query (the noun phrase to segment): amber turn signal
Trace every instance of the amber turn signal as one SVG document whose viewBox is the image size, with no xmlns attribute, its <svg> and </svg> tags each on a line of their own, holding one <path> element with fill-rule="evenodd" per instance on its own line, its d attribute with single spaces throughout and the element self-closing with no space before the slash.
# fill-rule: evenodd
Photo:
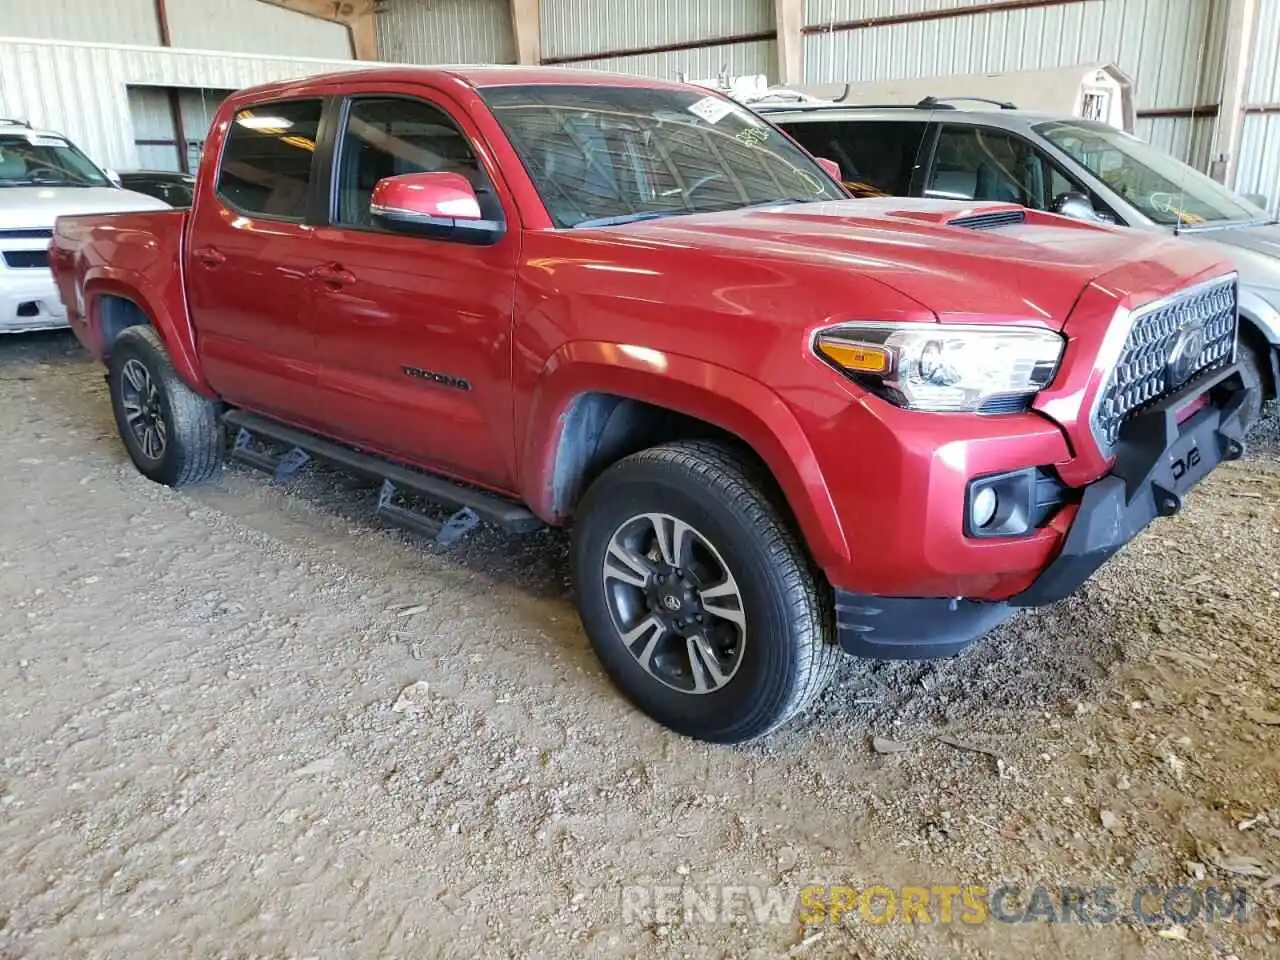
<svg viewBox="0 0 1280 960">
<path fill-rule="evenodd" d="M 880 374 L 889 372 L 891 366 L 889 353 L 884 348 L 869 344 L 824 338 L 820 338 L 816 345 L 822 354 L 844 369 L 857 373 Z"/>
</svg>

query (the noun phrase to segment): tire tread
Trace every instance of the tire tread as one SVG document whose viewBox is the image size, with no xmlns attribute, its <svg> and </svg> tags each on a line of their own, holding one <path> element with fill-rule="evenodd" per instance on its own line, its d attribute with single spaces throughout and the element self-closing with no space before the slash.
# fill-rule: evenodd
<svg viewBox="0 0 1280 960">
<path fill-rule="evenodd" d="M 834 608 L 829 589 L 815 569 L 800 539 L 786 518 L 784 503 L 767 471 L 756 460 L 725 443 L 712 440 L 688 440 L 671 442 L 637 452 L 621 460 L 607 471 L 620 479 L 636 468 L 657 465 L 689 476 L 756 532 L 761 547 L 779 576 L 795 643 L 795 680 L 779 699 L 759 702 L 741 722 L 715 739 L 727 742 L 743 742 L 770 734 L 808 706 L 829 683 L 842 657 L 840 648 L 834 643 Z"/>
<path fill-rule="evenodd" d="M 172 465 L 166 465 L 165 476 L 156 479 L 175 488 L 209 480 L 222 466 L 225 454 L 224 433 L 217 403 L 195 392 L 179 376 L 158 333 L 150 325 L 136 325 L 125 328 L 113 344 L 113 352 L 132 349 L 147 353 L 166 396 L 173 422 L 170 426 L 170 443 L 177 456 Z"/>
</svg>

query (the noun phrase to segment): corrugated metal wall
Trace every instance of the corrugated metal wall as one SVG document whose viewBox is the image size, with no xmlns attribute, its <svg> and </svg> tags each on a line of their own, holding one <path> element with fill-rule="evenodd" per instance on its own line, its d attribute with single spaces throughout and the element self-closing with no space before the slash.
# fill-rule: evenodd
<svg viewBox="0 0 1280 960">
<path fill-rule="evenodd" d="M 160 43 L 155 11 L 155 0 L 4 0 L 0 0 L 0 37 L 11 36 L 147 45 Z"/>
<path fill-rule="evenodd" d="M 247 54 L 0 38 L 0 116 L 23 116 L 36 125 L 58 130 L 73 138 L 98 164 L 125 169 L 137 166 L 136 136 L 129 108 L 127 89 L 131 85 L 231 89 L 347 68 L 351 61 L 274 57 Z"/>
<path fill-rule="evenodd" d="M 343 26 L 255 0 L 171 0 L 166 5 L 172 46 L 178 47 L 272 54 L 287 50 L 291 55 L 342 58 L 351 57 L 350 32 Z M 0 0 L 0 37 L 7 36 L 156 46 L 160 42 L 155 0 Z"/>
<path fill-rule="evenodd" d="M 267 54 L 280 54 L 287 51 L 290 56 L 342 59 L 352 57 L 350 34 L 345 26 L 255 0 L 169 0 L 166 6 L 171 42 L 174 47 Z M 154 0 L 147 1 L 154 17 Z"/>
<path fill-rule="evenodd" d="M 510 10 L 507 0 L 393 0 L 376 19 L 379 53 L 380 58 L 387 61 L 428 64 L 489 63 L 514 63 L 516 56 Z"/>
<path fill-rule="evenodd" d="M 713 79 L 723 72 L 733 75 L 776 75 L 776 42 L 770 40 L 745 43 L 722 45 L 675 51 L 576 61 L 565 66 L 612 71 L 671 79 L 681 75 L 690 80 Z"/>
<path fill-rule="evenodd" d="M 1245 103 L 1255 108 L 1271 108 L 1264 112 L 1250 112 L 1245 115 L 1235 187 L 1240 192 L 1262 194 L 1268 198 L 1270 210 L 1280 216 L 1280 111 L 1280 67 L 1280 0 L 1261 0 L 1258 23 L 1255 34 L 1255 49 L 1245 95 Z"/>
<path fill-rule="evenodd" d="M 130 87 L 127 92 L 129 110 L 136 140 L 174 140 L 174 127 L 167 94 L 161 88 Z M 137 144 L 138 168 L 179 170 L 177 145 L 173 144 Z"/>
<path fill-rule="evenodd" d="M 614 50 L 648 47 L 770 31 L 774 28 L 772 0 L 718 0 L 714 2 L 692 2 L 686 0 L 541 0 L 542 56 L 549 58 L 598 53 Z"/>
<path fill-rule="evenodd" d="M 543 58 L 573 57 L 768 33 L 774 29 L 772 0 L 722 0 L 712 3 L 683 0 L 615 0 L 609 4 L 593 0 L 541 0 L 541 41 Z M 683 74 L 691 79 L 712 78 L 720 73 L 776 75 L 776 44 L 772 40 L 758 39 L 747 42 L 719 44 L 691 49 L 617 56 L 591 57 L 567 65 L 670 78 Z"/>
<path fill-rule="evenodd" d="M 1014 8 L 962 16 L 806 35 L 804 45 L 806 82 L 846 80 L 873 80 L 1036 69 L 1093 62 L 1115 62 L 1133 78 L 1137 110 L 1184 108 L 1217 101 L 1221 79 L 1220 47 L 1226 4 L 1220 0 L 1082 0 L 1049 6 Z M 812 29 L 834 22 L 972 5 L 964 0 L 808 0 L 805 19 Z M 1205 167 L 1214 121 L 1161 116 L 1144 120 L 1139 132 Z"/>
</svg>

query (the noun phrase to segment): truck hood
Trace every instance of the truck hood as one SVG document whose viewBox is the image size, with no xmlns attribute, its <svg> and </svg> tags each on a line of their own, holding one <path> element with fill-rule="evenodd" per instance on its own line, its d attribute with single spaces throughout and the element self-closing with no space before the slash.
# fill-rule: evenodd
<svg viewBox="0 0 1280 960">
<path fill-rule="evenodd" d="M 943 322 L 1033 323 L 1061 330 L 1086 285 L 1106 274 L 1109 291 L 1141 303 L 1189 284 L 1187 247 L 1171 237 L 1087 224 L 1006 204 L 967 204 L 943 201 L 879 198 L 771 206 L 643 221 L 608 231 L 673 247 L 717 248 L 736 256 L 823 263 L 874 278 L 923 305 Z M 1024 222 L 995 227 L 954 225 L 955 219 L 994 214 L 1024 215 Z M 1190 259 L 1200 271 L 1213 266 L 1217 259 L 1193 255 Z"/>
<path fill-rule="evenodd" d="M 110 187 L 23 187 L 0 187 L 0 225 L 7 229 L 51 229 L 57 216 L 170 209 L 163 201 L 136 192 Z"/>
</svg>

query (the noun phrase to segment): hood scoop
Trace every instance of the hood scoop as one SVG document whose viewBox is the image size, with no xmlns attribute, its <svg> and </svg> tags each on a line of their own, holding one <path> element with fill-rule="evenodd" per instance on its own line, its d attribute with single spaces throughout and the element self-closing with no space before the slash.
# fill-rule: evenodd
<svg viewBox="0 0 1280 960">
<path fill-rule="evenodd" d="M 1010 210 L 963 216 L 947 221 L 947 225 L 975 230 L 986 230 L 1026 223 L 1026 213 L 1021 210 Z"/>
<path fill-rule="evenodd" d="M 884 208 L 884 213 L 894 217 L 942 226 L 950 226 L 974 230 L 989 230 L 1001 227 L 1019 225 L 1028 222 L 1026 209 L 1017 205 L 1005 203 L 982 203 L 963 206 L 950 202 L 944 205 L 934 202 L 927 206 L 899 207 Z"/>
</svg>

